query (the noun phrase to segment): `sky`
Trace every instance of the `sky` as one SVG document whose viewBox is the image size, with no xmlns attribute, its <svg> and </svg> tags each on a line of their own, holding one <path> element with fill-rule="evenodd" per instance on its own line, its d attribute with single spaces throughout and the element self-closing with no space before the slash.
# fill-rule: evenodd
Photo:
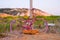
<svg viewBox="0 0 60 40">
<path fill-rule="evenodd" d="M 37 8 L 51 14 L 56 15 L 60 15 L 60 0 L 33 0 L 33 8 Z M 29 8 L 29 6 L 30 0 L 0 0 L 0 8 Z"/>
</svg>

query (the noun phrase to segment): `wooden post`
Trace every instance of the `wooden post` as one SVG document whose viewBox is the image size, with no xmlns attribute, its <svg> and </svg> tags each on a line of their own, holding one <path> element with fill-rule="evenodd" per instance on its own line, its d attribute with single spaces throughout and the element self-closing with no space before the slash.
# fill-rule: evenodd
<svg viewBox="0 0 60 40">
<path fill-rule="evenodd" d="M 30 17 L 31 19 L 33 15 L 32 14 L 32 8 L 33 8 L 32 4 L 32 0 L 30 0 Z"/>
<path fill-rule="evenodd" d="M 48 23 L 49 22 L 45 21 L 46 28 L 45 32 L 48 32 L 49 30 Z"/>
<path fill-rule="evenodd" d="M 10 32 L 12 32 L 12 28 L 14 23 L 16 23 L 15 19 L 14 21 L 13 19 L 10 23 Z"/>
<path fill-rule="evenodd" d="M 10 22 L 10 32 L 12 32 L 12 22 Z"/>
</svg>

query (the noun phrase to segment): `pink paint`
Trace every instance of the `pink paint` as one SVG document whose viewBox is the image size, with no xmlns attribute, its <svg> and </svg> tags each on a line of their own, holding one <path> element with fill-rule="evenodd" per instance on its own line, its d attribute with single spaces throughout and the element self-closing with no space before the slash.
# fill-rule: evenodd
<svg viewBox="0 0 60 40">
<path fill-rule="evenodd" d="M 29 19 L 25 21 L 25 25 L 24 28 L 28 30 L 31 29 L 32 29 L 33 21 Z"/>
</svg>

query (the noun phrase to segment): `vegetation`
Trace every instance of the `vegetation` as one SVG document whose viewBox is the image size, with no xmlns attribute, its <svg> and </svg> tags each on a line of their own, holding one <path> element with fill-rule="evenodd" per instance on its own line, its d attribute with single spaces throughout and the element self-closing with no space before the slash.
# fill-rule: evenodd
<svg viewBox="0 0 60 40">
<path fill-rule="evenodd" d="M 13 27 L 12 30 L 16 30 L 19 27 L 20 28 L 22 27 L 23 24 L 23 22 L 21 21 L 28 19 L 28 16 L 21 17 L 21 16 L 10 17 L 12 16 L 4 17 L 4 18 L 0 18 L 0 32 L 9 32 L 10 31 L 10 23 L 12 20 L 15 20 L 17 22 L 13 24 Z M 60 29 L 60 25 L 58 25 L 60 21 L 60 16 L 37 16 L 36 18 L 43 18 L 48 21 L 48 23 L 55 23 L 57 27 L 57 29 Z M 34 26 L 36 26 L 37 27 L 40 23 L 43 27 L 44 23 L 43 20 L 38 20 L 34 23 Z M 37 26 L 36 25 L 37 25 Z"/>
</svg>

